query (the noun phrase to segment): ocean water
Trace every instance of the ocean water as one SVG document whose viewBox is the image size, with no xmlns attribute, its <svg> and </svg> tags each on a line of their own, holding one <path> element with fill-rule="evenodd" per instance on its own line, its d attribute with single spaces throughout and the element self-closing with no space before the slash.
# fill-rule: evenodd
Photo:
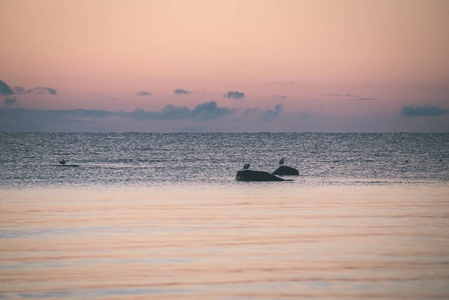
<svg viewBox="0 0 449 300">
<path fill-rule="evenodd" d="M 0 298 L 154 299 L 297 299 L 306 298 L 329 299 L 449 299 L 449 134 L 402 133 L 386 134 L 251 133 L 234 134 L 222 133 L 195 134 L 189 133 L 158 134 L 126 133 L 95 134 L 91 133 L 53 134 L 49 133 L 0 133 Z M 247 162 L 252 170 L 275 171 L 282 156 L 285 164 L 297 168 L 300 174 L 284 182 L 235 182 L 235 174 Z M 70 166 L 59 166 L 58 162 L 64 158 Z"/>
</svg>

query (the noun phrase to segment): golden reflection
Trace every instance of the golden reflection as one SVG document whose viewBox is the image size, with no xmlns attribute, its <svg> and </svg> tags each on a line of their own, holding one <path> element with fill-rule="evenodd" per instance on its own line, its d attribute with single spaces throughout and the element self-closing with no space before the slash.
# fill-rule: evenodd
<svg viewBox="0 0 449 300">
<path fill-rule="evenodd" d="M 109 189 L 101 190 L 49 189 L 1 191 L 0 297 L 70 297 L 119 299 L 128 295 L 138 298 L 156 297 L 162 294 L 168 298 L 182 296 L 194 299 L 262 297 L 271 298 L 326 297 L 427 298 L 448 296 L 449 262 L 449 200 L 447 186 L 419 187 L 362 186 L 319 188 L 301 188 L 285 185 L 277 188 L 254 185 L 235 185 L 230 188 L 216 187 L 206 188 L 175 186 L 168 191 L 163 188 Z"/>
</svg>

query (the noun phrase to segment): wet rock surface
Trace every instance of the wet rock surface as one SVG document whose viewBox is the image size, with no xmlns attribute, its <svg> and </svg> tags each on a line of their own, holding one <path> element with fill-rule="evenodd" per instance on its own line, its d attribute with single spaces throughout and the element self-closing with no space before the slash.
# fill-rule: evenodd
<svg viewBox="0 0 449 300">
<path fill-rule="evenodd" d="M 261 171 L 245 170 L 242 170 L 238 171 L 236 176 L 236 180 L 241 181 L 284 181 L 284 179 L 278 177 L 271 174 L 267 172 Z"/>
<path fill-rule="evenodd" d="M 279 168 L 275 170 L 272 174 L 275 175 L 299 175 L 299 171 L 296 169 L 291 167 L 285 166 L 280 166 Z"/>
</svg>

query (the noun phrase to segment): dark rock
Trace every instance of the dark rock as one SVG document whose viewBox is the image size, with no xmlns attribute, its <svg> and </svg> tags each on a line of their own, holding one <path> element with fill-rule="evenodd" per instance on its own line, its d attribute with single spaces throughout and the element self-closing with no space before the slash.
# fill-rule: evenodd
<svg viewBox="0 0 449 300">
<path fill-rule="evenodd" d="M 242 170 L 238 171 L 235 179 L 239 181 L 284 181 L 284 179 L 275 176 L 267 172 L 260 171 L 246 170 Z"/>
<path fill-rule="evenodd" d="M 275 170 L 272 174 L 275 175 L 299 175 L 299 171 L 296 169 L 291 167 L 285 166 L 280 166 L 279 168 Z"/>
</svg>

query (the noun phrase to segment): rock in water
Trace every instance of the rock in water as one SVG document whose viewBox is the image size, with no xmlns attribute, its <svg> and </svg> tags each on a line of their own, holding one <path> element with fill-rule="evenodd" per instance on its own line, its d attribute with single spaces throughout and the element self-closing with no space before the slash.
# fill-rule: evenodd
<svg viewBox="0 0 449 300">
<path fill-rule="evenodd" d="M 275 176 L 267 172 L 260 171 L 246 170 L 242 170 L 238 171 L 235 179 L 239 181 L 284 181 L 284 179 Z"/>
<path fill-rule="evenodd" d="M 280 166 L 279 168 L 275 170 L 272 174 L 275 175 L 299 175 L 299 171 L 296 169 L 291 167 L 285 166 Z"/>
</svg>

